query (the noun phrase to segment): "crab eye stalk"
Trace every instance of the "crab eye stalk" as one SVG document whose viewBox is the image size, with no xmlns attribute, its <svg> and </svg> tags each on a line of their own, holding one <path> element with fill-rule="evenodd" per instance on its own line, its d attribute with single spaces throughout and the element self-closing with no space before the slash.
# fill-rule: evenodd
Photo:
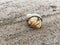
<svg viewBox="0 0 60 45">
<path fill-rule="evenodd" d="M 38 14 L 27 14 L 28 19 L 27 22 L 27 23 L 30 27 L 38 29 L 41 28 L 41 23 L 42 19 L 40 15 Z"/>
</svg>

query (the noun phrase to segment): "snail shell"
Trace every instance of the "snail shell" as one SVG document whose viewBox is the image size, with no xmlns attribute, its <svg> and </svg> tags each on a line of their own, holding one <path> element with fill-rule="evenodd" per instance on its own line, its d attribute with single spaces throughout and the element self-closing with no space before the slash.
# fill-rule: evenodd
<svg viewBox="0 0 60 45">
<path fill-rule="evenodd" d="M 29 14 L 29 17 L 27 21 L 28 25 L 33 28 L 37 28 L 37 29 L 41 28 L 41 21 L 42 21 L 40 16 L 37 14 Z"/>
</svg>

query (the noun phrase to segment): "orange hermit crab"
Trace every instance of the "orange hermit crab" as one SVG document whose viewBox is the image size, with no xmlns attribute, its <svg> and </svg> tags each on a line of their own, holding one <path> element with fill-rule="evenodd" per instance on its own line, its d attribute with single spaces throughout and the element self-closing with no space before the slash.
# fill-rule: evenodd
<svg viewBox="0 0 60 45">
<path fill-rule="evenodd" d="M 33 13 L 34 14 L 27 14 L 28 19 L 27 22 L 30 27 L 38 29 L 41 28 L 41 22 L 42 20 L 41 15 Z"/>
</svg>

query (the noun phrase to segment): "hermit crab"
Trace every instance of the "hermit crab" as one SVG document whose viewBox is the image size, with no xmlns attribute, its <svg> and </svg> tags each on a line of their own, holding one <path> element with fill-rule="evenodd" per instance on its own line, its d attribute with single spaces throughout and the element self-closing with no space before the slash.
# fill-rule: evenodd
<svg viewBox="0 0 60 45">
<path fill-rule="evenodd" d="M 27 22 L 27 23 L 30 27 L 38 29 L 42 27 L 41 26 L 42 19 L 41 15 L 34 13 L 32 14 L 27 14 L 28 19 Z"/>
</svg>

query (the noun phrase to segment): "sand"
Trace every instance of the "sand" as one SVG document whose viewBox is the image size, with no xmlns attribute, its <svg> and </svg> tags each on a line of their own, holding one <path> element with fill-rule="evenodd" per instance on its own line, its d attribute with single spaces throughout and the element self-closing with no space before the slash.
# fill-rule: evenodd
<svg viewBox="0 0 60 45">
<path fill-rule="evenodd" d="M 60 0 L 0 0 L 0 45 L 60 45 Z M 29 27 L 26 21 L 26 15 L 30 13 L 37 13 L 42 15 L 40 16 L 43 16 L 42 26 L 41 29 L 34 29 Z"/>
</svg>

